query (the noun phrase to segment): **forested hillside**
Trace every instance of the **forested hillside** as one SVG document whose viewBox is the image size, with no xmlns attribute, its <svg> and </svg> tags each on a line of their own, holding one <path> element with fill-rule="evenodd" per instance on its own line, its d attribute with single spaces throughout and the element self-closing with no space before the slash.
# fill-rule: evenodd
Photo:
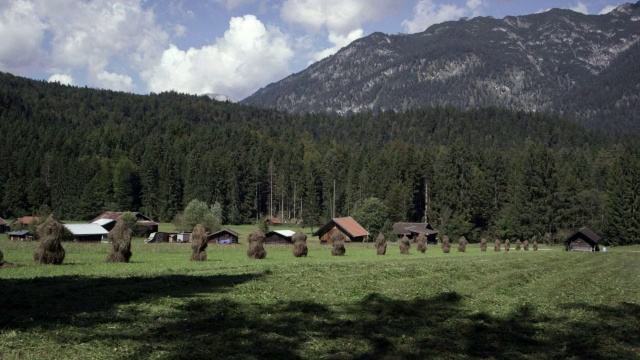
<svg viewBox="0 0 640 360">
<path fill-rule="evenodd" d="M 170 221 L 191 199 L 222 203 L 225 223 L 247 223 L 269 214 L 271 197 L 274 215 L 301 219 L 310 226 L 326 222 L 335 208 L 335 216 L 352 214 L 364 200 L 375 196 L 385 202 L 389 221 L 425 219 L 425 199 L 429 199 L 427 219 L 443 233 L 479 240 L 480 236 L 541 237 L 546 233 L 558 234 L 585 225 L 604 233 L 612 243 L 638 242 L 640 185 L 639 143 L 636 136 L 614 141 L 597 132 L 589 132 L 572 122 L 555 117 L 490 108 L 470 111 L 441 108 L 413 110 L 402 113 L 384 112 L 374 115 L 363 113 L 344 117 L 324 115 L 295 115 L 216 101 L 209 98 L 166 93 L 143 96 L 117 92 L 70 87 L 0 74 L 0 187 L 0 213 L 4 218 L 35 213 L 45 204 L 61 219 L 88 219 L 106 210 L 138 210 L 160 221 Z"/>
</svg>

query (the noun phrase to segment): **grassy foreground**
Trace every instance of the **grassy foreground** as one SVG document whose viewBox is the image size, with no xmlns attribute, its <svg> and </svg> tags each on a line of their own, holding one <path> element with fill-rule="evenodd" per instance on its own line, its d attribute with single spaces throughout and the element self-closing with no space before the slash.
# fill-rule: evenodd
<svg viewBox="0 0 640 360">
<path fill-rule="evenodd" d="M 393 243 L 385 256 L 376 256 L 372 245 L 347 244 L 346 257 L 330 257 L 330 249 L 311 240 L 309 258 L 294 259 L 289 246 L 267 246 L 267 260 L 247 260 L 245 246 L 214 245 L 208 248 L 209 261 L 202 263 L 189 262 L 189 244 L 144 244 L 140 238 L 134 242 L 132 264 L 105 264 L 110 244 L 63 243 L 67 253 L 64 266 L 35 266 L 31 257 L 36 243 L 12 243 L 2 237 L 0 245 L 6 260 L 17 264 L 18 268 L 0 270 L 0 359 L 136 359 L 234 358 L 239 359 L 327 359 L 484 358 L 507 359 L 628 359 L 640 357 L 640 252 L 640 247 L 614 248 L 605 253 L 567 253 L 556 247 L 545 251 L 480 252 L 474 243 L 466 253 L 443 254 L 438 247 L 430 246 L 426 254 L 401 255 Z"/>
</svg>

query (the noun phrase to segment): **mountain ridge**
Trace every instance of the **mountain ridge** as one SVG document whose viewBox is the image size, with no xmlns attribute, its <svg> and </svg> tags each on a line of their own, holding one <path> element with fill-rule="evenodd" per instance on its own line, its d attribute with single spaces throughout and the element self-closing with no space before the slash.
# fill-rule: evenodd
<svg viewBox="0 0 640 360">
<path fill-rule="evenodd" d="M 296 112 L 321 112 L 340 113 L 406 109 L 435 106 L 451 106 L 466 109 L 494 106 L 533 112 L 548 112 L 567 116 L 588 127 L 615 130 L 640 130 L 636 115 L 640 115 L 640 110 L 634 104 L 640 100 L 640 73 L 627 73 L 629 66 L 616 70 L 623 58 L 639 59 L 640 51 L 640 2 L 623 4 L 607 15 L 586 15 L 569 10 L 555 9 L 542 13 L 498 19 L 487 17 L 445 22 L 431 26 L 422 33 L 389 35 L 377 32 L 355 41 L 334 55 L 280 81 L 268 85 L 242 101 L 242 103 Z M 592 102 L 594 98 L 611 98 L 605 88 L 595 89 L 591 84 L 609 81 L 620 98 L 601 104 Z"/>
</svg>

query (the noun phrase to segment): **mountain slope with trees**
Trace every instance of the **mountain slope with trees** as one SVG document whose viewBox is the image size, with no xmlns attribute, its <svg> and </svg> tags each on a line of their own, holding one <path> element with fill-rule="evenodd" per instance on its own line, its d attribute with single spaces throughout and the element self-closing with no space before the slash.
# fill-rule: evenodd
<svg viewBox="0 0 640 360">
<path fill-rule="evenodd" d="M 387 211 L 387 221 L 429 221 L 444 234 L 477 241 L 484 235 L 527 239 L 547 233 L 561 234 L 585 224 L 608 235 L 609 242 L 622 244 L 638 241 L 638 211 L 640 159 L 638 136 L 632 135 L 616 140 L 558 117 L 490 108 L 466 111 L 441 107 L 400 112 L 360 113 L 346 116 L 290 114 L 175 93 L 140 95 L 65 86 L 0 74 L 0 216 L 13 217 L 37 213 L 43 208 L 52 209 L 59 219 L 89 219 L 104 211 L 140 211 L 160 221 L 170 221 L 194 198 L 210 205 L 218 202 L 223 223 L 249 223 L 272 213 L 287 219 L 297 219 L 312 227 L 324 223 L 332 216 L 356 215 L 360 206 L 373 197 L 382 200 Z"/>
<path fill-rule="evenodd" d="M 312 65 L 307 69 L 261 89 L 242 103 L 296 112 L 331 112 L 335 113 L 364 112 L 392 109 L 398 111 L 417 108 L 440 106 L 473 109 L 494 106 L 515 110 L 552 113 L 568 117 L 590 128 L 598 128 L 613 132 L 640 131 L 640 70 L 640 2 L 622 5 L 607 15 L 586 15 L 569 10 L 554 9 L 544 13 L 500 19 L 481 17 L 433 25 L 424 32 L 410 35 L 387 35 L 379 32 L 356 41 L 330 57 Z"/>
</svg>

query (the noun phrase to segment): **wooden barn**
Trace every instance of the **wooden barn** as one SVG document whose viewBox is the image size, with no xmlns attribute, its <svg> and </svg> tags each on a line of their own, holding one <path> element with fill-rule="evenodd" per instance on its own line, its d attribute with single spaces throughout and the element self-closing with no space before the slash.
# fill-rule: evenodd
<svg viewBox="0 0 640 360">
<path fill-rule="evenodd" d="M 207 235 L 207 240 L 209 243 L 226 244 L 236 244 L 239 242 L 239 238 L 240 234 L 232 229 L 223 229 L 223 230 Z"/>
<path fill-rule="evenodd" d="M 437 236 L 438 232 L 434 230 L 434 229 L 430 224 L 420 223 L 400 222 L 393 224 L 392 231 L 399 239 L 406 235 L 409 239 L 413 239 L 420 234 L 426 235 L 428 245 L 429 244 L 437 244 Z"/>
<path fill-rule="evenodd" d="M 158 232 L 158 223 L 157 223 L 147 216 L 139 212 L 130 212 L 135 216 L 137 220 L 137 224 L 144 226 L 148 228 L 148 233 Z M 99 224 L 99 220 L 103 219 L 117 221 L 125 213 L 123 212 L 106 211 L 100 215 L 95 218 L 91 220 L 91 223 L 97 223 L 102 226 L 106 228 L 109 226 L 113 227 L 116 224 L 110 225 L 105 225 Z M 106 224 L 110 224 L 110 222 L 105 222 Z"/>
<path fill-rule="evenodd" d="M 266 239 L 264 243 L 271 244 L 289 244 L 293 242 L 291 237 L 296 233 L 291 230 L 274 230 L 276 231 L 271 231 L 265 234 Z"/>
<path fill-rule="evenodd" d="M 589 252 L 600 251 L 599 247 L 599 243 L 602 239 L 601 237 L 591 230 L 585 227 L 583 227 L 570 235 L 566 238 L 564 240 L 565 247 L 567 251 L 574 251 Z"/>
<path fill-rule="evenodd" d="M 74 241 L 92 241 L 99 242 L 108 237 L 108 231 L 100 225 L 96 224 L 63 224 L 64 227 L 70 232 L 73 237 Z"/>
<path fill-rule="evenodd" d="M 145 243 L 161 243 L 176 242 L 177 238 L 178 232 L 154 232 L 149 235 L 145 241 Z"/>
<path fill-rule="evenodd" d="M 321 243 L 331 243 L 331 236 L 335 230 L 339 230 L 345 234 L 350 242 L 363 242 L 369 234 L 366 230 L 351 217 L 343 217 L 333 219 L 323 226 L 317 231 L 313 233 L 313 236 L 318 236 Z"/>
<path fill-rule="evenodd" d="M 35 222 L 36 224 L 40 223 L 40 219 L 39 217 L 31 216 L 26 216 L 15 219 L 13 222 L 11 226 L 15 225 L 19 228 L 22 227 L 26 227 L 32 223 Z"/>
<path fill-rule="evenodd" d="M 10 227 L 9 225 L 4 219 L 0 218 L 0 234 L 3 234 L 9 231 Z"/>
<path fill-rule="evenodd" d="M 19 230 L 17 231 L 8 232 L 7 235 L 8 235 L 10 240 L 15 241 L 27 241 L 34 240 L 34 236 L 30 234 L 29 230 Z"/>
</svg>

